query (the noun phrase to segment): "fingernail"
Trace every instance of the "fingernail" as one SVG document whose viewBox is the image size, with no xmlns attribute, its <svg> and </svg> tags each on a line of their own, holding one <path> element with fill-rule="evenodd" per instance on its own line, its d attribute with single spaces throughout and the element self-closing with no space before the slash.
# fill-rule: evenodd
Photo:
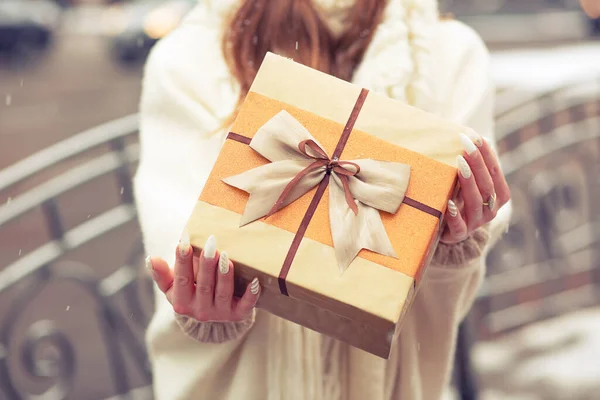
<svg viewBox="0 0 600 400">
<path fill-rule="evenodd" d="M 219 270 L 222 275 L 226 275 L 229 271 L 229 261 L 228 254 L 224 251 L 220 253 L 219 264 Z"/>
<path fill-rule="evenodd" d="M 448 209 L 450 216 L 455 217 L 458 215 L 458 210 L 456 204 L 451 200 L 449 200 L 448 203 Z"/>
<path fill-rule="evenodd" d="M 216 255 L 216 240 L 215 238 L 212 234 L 207 240 L 204 247 L 203 252 L 203 257 L 208 260 L 212 260 Z"/>
<path fill-rule="evenodd" d="M 494 193 L 489 197 L 488 202 L 488 206 L 490 210 L 491 211 L 495 211 L 496 201 L 497 197 L 496 193 Z"/>
<path fill-rule="evenodd" d="M 457 155 L 457 165 L 459 169 L 461 176 L 465 179 L 469 179 L 472 175 L 471 169 L 467 162 L 463 156 L 459 155 L 458 157 Z"/>
<path fill-rule="evenodd" d="M 482 147 L 484 142 L 482 136 L 478 134 L 478 133 L 471 129 L 469 129 L 466 134 L 475 144 L 478 147 Z"/>
<path fill-rule="evenodd" d="M 254 278 L 252 282 L 251 283 L 250 289 L 251 293 L 255 295 L 258 294 L 260 287 L 260 286 L 258 278 Z"/>
<path fill-rule="evenodd" d="M 145 259 L 145 266 L 148 271 L 152 273 L 154 270 L 153 265 L 151 260 L 151 256 L 148 255 Z"/>
<path fill-rule="evenodd" d="M 179 246 L 178 245 L 180 256 L 182 257 L 186 257 L 189 255 L 191 248 L 189 235 L 185 232 L 180 239 Z"/>
<path fill-rule="evenodd" d="M 473 140 L 463 133 L 461 133 L 459 137 L 462 145 L 464 149 L 467 153 L 469 155 L 473 155 L 476 151 L 477 153 L 477 148 L 473 142 Z"/>
</svg>

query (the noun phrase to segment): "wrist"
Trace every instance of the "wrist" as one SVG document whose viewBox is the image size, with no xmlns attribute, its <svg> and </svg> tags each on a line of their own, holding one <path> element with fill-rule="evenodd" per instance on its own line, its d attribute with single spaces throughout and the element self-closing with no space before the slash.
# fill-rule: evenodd
<svg viewBox="0 0 600 400">
<path fill-rule="evenodd" d="M 440 240 L 440 244 L 449 245 L 456 245 L 464 242 L 471 239 L 472 235 L 472 233 L 461 239 L 452 238 L 448 239 L 441 238 Z"/>
<path fill-rule="evenodd" d="M 469 236 L 461 241 L 455 242 L 440 241 L 433 256 L 432 264 L 440 266 L 459 266 L 467 264 L 476 259 L 481 257 L 489 240 L 488 226 L 484 225 L 476 230 Z"/>
<path fill-rule="evenodd" d="M 253 310 L 246 319 L 238 321 L 206 321 L 208 322 L 199 321 L 191 317 L 175 313 L 175 319 L 177 323 L 186 335 L 198 341 L 205 343 L 221 343 L 241 338 L 254 324 L 255 316 L 255 310 Z"/>
</svg>

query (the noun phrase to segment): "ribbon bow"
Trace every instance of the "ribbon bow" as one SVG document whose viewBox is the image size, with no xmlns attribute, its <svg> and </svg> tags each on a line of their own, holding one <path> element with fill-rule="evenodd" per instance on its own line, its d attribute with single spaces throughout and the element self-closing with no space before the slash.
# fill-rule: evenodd
<svg viewBox="0 0 600 400">
<path fill-rule="evenodd" d="M 378 210 L 395 214 L 404 199 L 410 177 L 410 166 L 406 164 L 366 159 L 343 161 L 329 157 L 323 148 L 303 125 L 287 112 L 283 110 L 266 122 L 256 133 L 249 146 L 271 162 L 240 174 L 223 179 L 226 184 L 248 192 L 250 196 L 240 222 L 243 226 L 260 218 L 271 215 L 296 200 L 316 186 L 329 174 L 335 184 L 329 186 L 329 218 L 336 257 L 341 273 L 345 270 L 363 248 L 386 256 L 397 257 L 384 227 Z"/>
<path fill-rule="evenodd" d="M 283 191 L 274 205 L 266 216 L 267 218 L 272 215 L 280 209 L 288 195 L 294 188 L 304 177 L 312 172 L 326 167 L 327 173 L 335 173 L 342 182 L 347 204 L 356 216 L 358 213 L 358 207 L 353 198 L 349 186 L 349 177 L 357 175 L 360 171 L 360 166 L 354 162 L 346 161 L 340 161 L 336 158 L 330 159 L 325 151 L 312 139 L 302 140 L 298 146 L 299 151 L 307 157 L 316 160 L 295 176 L 288 184 Z M 307 151 L 307 147 L 317 154 L 313 155 Z M 345 168 L 351 165 L 352 169 Z"/>
</svg>

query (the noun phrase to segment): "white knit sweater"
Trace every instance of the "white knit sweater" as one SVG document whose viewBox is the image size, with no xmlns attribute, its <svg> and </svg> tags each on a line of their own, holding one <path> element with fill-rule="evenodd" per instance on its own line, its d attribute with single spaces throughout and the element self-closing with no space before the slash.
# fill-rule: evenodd
<svg viewBox="0 0 600 400">
<path fill-rule="evenodd" d="M 487 235 L 482 231 L 474 238 L 458 246 L 439 247 L 434 264 L 429 268 L 390 361 L 385 361 L 258 310 L 255 318 L 236 325 L 199 323 L 189 319 L 176 319 L 171 307 L 160 292 L 156 291 L 156 312 L 147 332 L 147 342 L 153 367 L 156 399 L 243 399 L 247 400 L 282 399 L 369 399 L 438 400 L 448 380 L 458 325 L 470 307 L 483 276 L 482 247 Z M 173 262 L 179 235 L 201 191 L 224 140 L 224 132 L 211 134 L 233 110 L 239 91 L 221 55 L 220 38 L 225 14 L 237 0 L 203 0 L 179 28 L 155 47 L 147 65 L 141 104 L 141 160 L 135 180 L 135 192 L 147 253 Z M 353 80 L 357 84 L 419 106 L 474 129 L 493 143 L 493 88 L 489 76 L 489 57 L 483 44 L 473 31 L 456 21 L 438 22 L 434 0 L 389 0 L 386 16 Z M 353 0 L 313 0 L 322 3 L 324 17 L 337 25 L 339 16 Z M 511 210 L 505 206 L 490 227 L 491 243 L 495 242 L 505 228 Z"/>
</svg>

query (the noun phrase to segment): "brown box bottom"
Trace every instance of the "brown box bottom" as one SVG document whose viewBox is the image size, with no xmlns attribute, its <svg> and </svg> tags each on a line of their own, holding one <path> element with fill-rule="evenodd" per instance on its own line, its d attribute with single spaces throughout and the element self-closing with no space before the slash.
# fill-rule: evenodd
<svg viewBox="0 0 600 400">
<path fill-rule="evenodd" d="M 331 311 L 314 305 L 306 301 L 283 295 L 276 289 L 277 285 L 272 283 L 261 285 L 261 294 L 256 308 L 264 310 L 284 319 L 303 326 L 385 359 L 389 358 L 394 340 L 399 335 L 402 320 L 410 306 L 415 290 L 411 291 L 403 309 L 399 324 L 388 324 L 389 329 L 377 329 L 372 325 L 367 325 L 358 321 L 342 316 Z M 252 279 L 257 276 L 261 282 L 271 281 L 276 279 L 252 268 L 235 263 L 235 296 L 239 298 L 243 295 Z M 195 253 L 199 255 L 200 249 L 194 248 Z"/>
</svg>

